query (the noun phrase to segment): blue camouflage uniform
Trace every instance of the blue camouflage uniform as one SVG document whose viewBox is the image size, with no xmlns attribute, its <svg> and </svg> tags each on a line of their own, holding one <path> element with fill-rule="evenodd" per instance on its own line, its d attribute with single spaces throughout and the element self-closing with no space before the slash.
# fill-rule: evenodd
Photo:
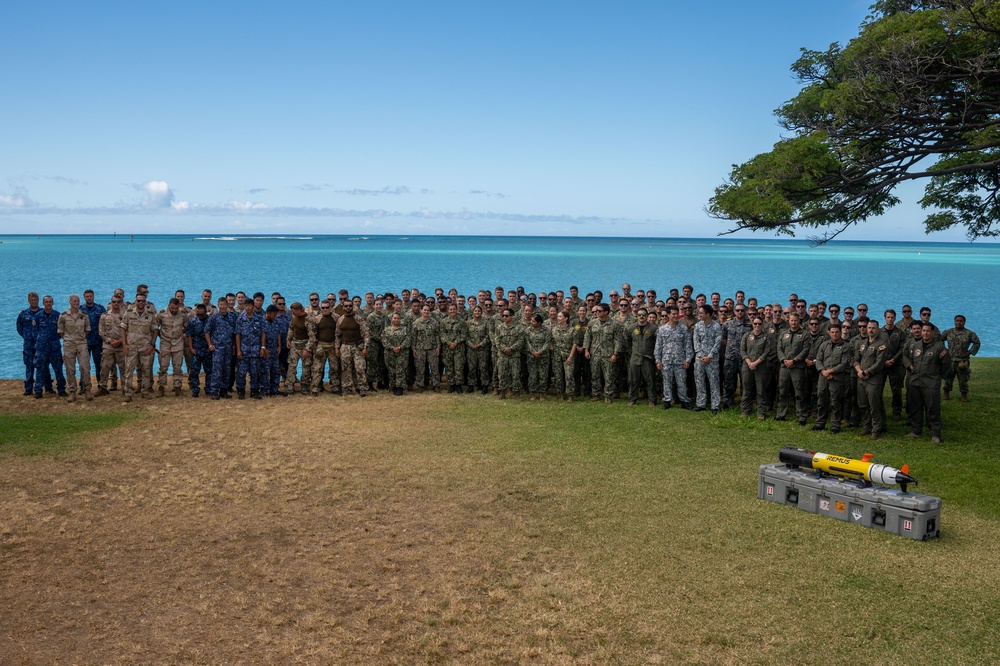
<svg viewBox="0 0 1000 666">
<path fill-rule="evenodd" d="M 206 376 L 206 384 L 210 383 L 213 365 L 212 360 L 212 354 L 209 350 L 208 345 L 204 335 L 209 319 L 208 317 L 203 321 L 194 315 L 187 324 L 186 335 L 191 338 L 191 345 L 194 350 L 194 355 L 190 358 L 188 379 L 191 392 L 193 396 L 198 397 L 200 390 L 200 380 L 199 375 L 203 368 Z"/>
<path fill-rule="evenodd" d="M 24 391 L 28 392 L 33 390 L 35 367 L 34 363 L 37 328 L 36 315 L 42 311 L 40 307 L 33 311 L 28 307 L 19 313 L 16 324 L 17 332 L 23 339 L 22 355 L 25 369 Z"/>
<path fill-rule="evenodd" d="M 261 314 L 247 317 L 245 311 L 236 318 L 235 334 L 240 336 L 240 358 L 238 364 L 236 379 L 236 387 L 239 392 L 245 391 L 247 374 L 250 374 L 250 391 L 257 391 L 260 387 L 260 365 L 261 339 L 264 318 Z"/>
<path fill-rule="evenodd" d="M 265 347 L 269 357 L 260 359 L 260 385 L 264 395 L 277 395 L 279 390 L 279 382 L 282 376 L 280 369 L 280 351 L 283 346 L 281 338 L 287 329 L 287 323 L 280 316 L 272 320 L 268 320 L 265 315 L 262 324 L 262 329 L 265 336 Z"/>
<path fill-rule="evenodd" d="M 105 307 L 95 302 L 91 307 L 85 303 L 81 304 L 79 310 L 89 317 L 91 329 L 87 336 L 88 352 L 93 361 L 95 373 L 99 373 L 102 362 L 102 354 L 104 342 L 99 332 L 101 316 L 107 311 Z"/>
<path fill-rule="evenodd" d="M 230 359 L 232 355 L 233 336 L 235 328 L 235 315 L 228 311 L 225 316 L 218 312 L 210 316 L 205 326 L 205 331 L 210 337 L 215 349 L 212 353 L 211 374 L 206 389 L 209 394 L 215 395 L 230 385 Z"/>
<path fill-rule="evenodd" d="M 34 393 L 38 394 L 42 393 L 48 378 L 47 376 L 50 368 L 55 377 L 59 394 L 65 394 L 66 381 L 63 372 L 63 361 L 60 340 L 57 328 L 60 313 L 54 309 L 47 315 L 43 309 L 35 314 L 36 329 L 34 363 L 35 373 Z"/>
</svg>

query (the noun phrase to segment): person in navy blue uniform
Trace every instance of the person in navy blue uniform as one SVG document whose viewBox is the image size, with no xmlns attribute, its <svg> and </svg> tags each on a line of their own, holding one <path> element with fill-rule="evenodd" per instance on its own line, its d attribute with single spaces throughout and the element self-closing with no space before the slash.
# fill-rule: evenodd
<svg viewBox="0 0 1000 666">
<path fill-rule="evenodd" d="M 63 369 L 63 360 L 60 339 L 58 333 L 58 321 L 60 313 L 53 309 L 53 297 L 47 294 L 43 299 L 43 308 L 35 315 L 36 329 L 34 362 L 35 374 L 35 381 L 34 388 L 35 398 L 41 398 L 47 378 L 47 373 L 51 370 L 56 380 L 57 389 L 59 397 L 68 397 Z"/>
<path fill-rule="evenodd" d="M 96 376 L 102 366 L 102 355 L 104 342 L 100 334 L 100 318 L 107 310 L 104 306 L 95 302 L 94 290 L 88 289 L 83 292 L 84 302 L 80 307 L 80 311 L 89 317 L 90 323 L 90 331 L 87 336 L 88 352 L 92 360 Z"/>
<path fill-rule="evenodd" d="M 264 344 L 265 353 L 260 360 L 260 391 L 265 395 L 275 396 L 279 394 L 279 383 L 283 375 L 280 370 L 280 350 L 284 348 L 283 341 L 284 334 L 287 329 L 287 323 L 279 318 L 279 308 L 273 304 L 266 308 L 263 324 Z"/>
<path fill-rule="evenodd" d="M 25 367 L 24 396 L 32 395 L 34 385 L 35 365 L 35 351 L 37 328 L 36 316 L 41 310 L 39 306 L 39 295 L 35 292 L 29 292 L 27 296 L 29 307 L 21 311 L 18 315 L 16 324 L 17 332 L 23 339 L 23 345 L 22 356 Z"/>
<path fill-rule="evenodd" d="M 217 400 L 221 398 L 231 398 L 229 391 L 231 367 L 230 360 L 233 355 L 233 338 L 235 327 L 235 315 L 229 311 L 227 298 L 223 297 L 218 300 L 218 311 L 209 318 L 205 328 L 205 337 L 209 350 L 212 354 L 212 370 L 206 389 L 213 400 Z"/>
<path fill-rule="evenodd" d="M 263 344 L 263 317 L 256 314 L 254 300 L 247 299 L 244 312 L 237 316 L 235 328 L 236 341 L 235 346 L 238 362 L 235 384 L 238 396 L 241 400 L 245 398 L 247 373 L 250 375 L 250 384 L 251 398 L 260 399 L 260 368 L 261 352 Z"/>
<path fill-rule="evenodd" d="M 205 331 L 208 320 L 207 310 L 203 303 L 198 303 L 193 309 L 194 314 L 187 324 L 186 335 L 190 360 L 188 367 L 188 382 L 192 397 L 199 398 L 200 390 L 200 372 L 204 369 L 207 385 L 209 384 L 212 373 L 212 353 L 209 349 L 205 335 Z"/>
</svg>

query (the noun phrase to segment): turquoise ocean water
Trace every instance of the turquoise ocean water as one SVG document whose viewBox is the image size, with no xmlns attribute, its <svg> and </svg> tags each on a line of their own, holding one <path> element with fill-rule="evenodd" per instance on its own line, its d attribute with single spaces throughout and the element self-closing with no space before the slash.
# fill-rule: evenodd
<svg viewBox="0 0 1000 666">
<path fill-rule="evenodd" d="M 325 294 L 345 287 L 353 294 L 416 287 L 428 293 L 438 286 L 468 294 L 483 288 L 523 286 L 529 291 L 564 289 L 576 284 L 583 293 L 600 288 L 606 294 L 627 281 L 636 289 L 655 288 L 661 296 L 687 282 L 706 295 L 716 290 L 726 297 L 741 289 L 762 301 L 786 303 L 792 291 L 804 298 L 855 305 L 863 300 L 878 317 L 887 306 L 900 310 L 902 303 L 933 308 L 933 321 L 942 329 L 951 327 L 954 314 L 963 313 L 984 344 L 980 356 L 1000 356 L 1000 325 L 989 289 L 1000 284 L 1000 244 L 835 242 L 814 249 L 804 240 L 780 240 L 498 237 L 304 236 L 279 237 L 171 236 L 7 236 L 0 236 L 0 283 L 5 324 L 0 329 L 0 378 L 22 377 L 21 340 L 15 331 L 15 315 L 26 306 L 27 291 L 53 295 L 58 310 L 66 309 L 68 295 L 93 288 L 100 303 L 107 304 L 114 287 L 123 287 L 130 301 L 137 283 L 150 284 L 150 299 L 161 309 L 178 288 L 186 290 L 189 305 L 197 301 L 203 288 L 211 288 L 217 296 L 228 291 L 280 291 L 290 301 L 305 300 L 310 290 Z"/>
</svg>

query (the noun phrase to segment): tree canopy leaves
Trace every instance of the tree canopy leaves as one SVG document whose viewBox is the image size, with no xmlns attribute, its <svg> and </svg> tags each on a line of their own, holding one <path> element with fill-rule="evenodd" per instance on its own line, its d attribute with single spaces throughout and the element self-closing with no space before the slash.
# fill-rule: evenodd
<svg viewBox="0 0 1000 666">
<path fill-rule="evenodd" d="M 767 152 L 734 167 L 726 182 L 717 188 L 706 210 L 711 216 L 734 223 L 733 229 L 770 230 L 791 235 L 800 227 L 823 229 L 822 242 L 900 202 L 893 189 L 907 180 L 929 179 L 920 205 L 931 210 L 924 224 L 928 233 L 962 225 L 970 239 L 1000 235 L 1000 4 L 996 0 L 883 0 L 874 4 L 858 35 L 843 47 L 835 43 L 825 51 L 804 50 L 791 69 L 803 87 L 797 96 L 775 111 L 781 126 L 790 133 Z"/>
</svg>

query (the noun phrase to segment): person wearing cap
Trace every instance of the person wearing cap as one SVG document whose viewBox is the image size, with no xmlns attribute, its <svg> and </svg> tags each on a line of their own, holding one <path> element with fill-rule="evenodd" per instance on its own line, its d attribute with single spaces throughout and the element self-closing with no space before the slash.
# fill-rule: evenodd
<svg viewBox="0 0 1000 666">
<path fill-rule="evenodd" d="M 948 400 L 957 376 L 962 402 L 968 402 L 969 380 L 971 373 L 970 363 L 971 357 L 976 355 L 980 349 L 981 344 L 977 334 L 966 327 L 966 317 L 960 313 L 954 317 L 954 327 L 945 331 L 941 336 L 946 345 L 951 359 L 951 365 L 946 370 L 944 386 L 944 399 Z"/>
</svg>

